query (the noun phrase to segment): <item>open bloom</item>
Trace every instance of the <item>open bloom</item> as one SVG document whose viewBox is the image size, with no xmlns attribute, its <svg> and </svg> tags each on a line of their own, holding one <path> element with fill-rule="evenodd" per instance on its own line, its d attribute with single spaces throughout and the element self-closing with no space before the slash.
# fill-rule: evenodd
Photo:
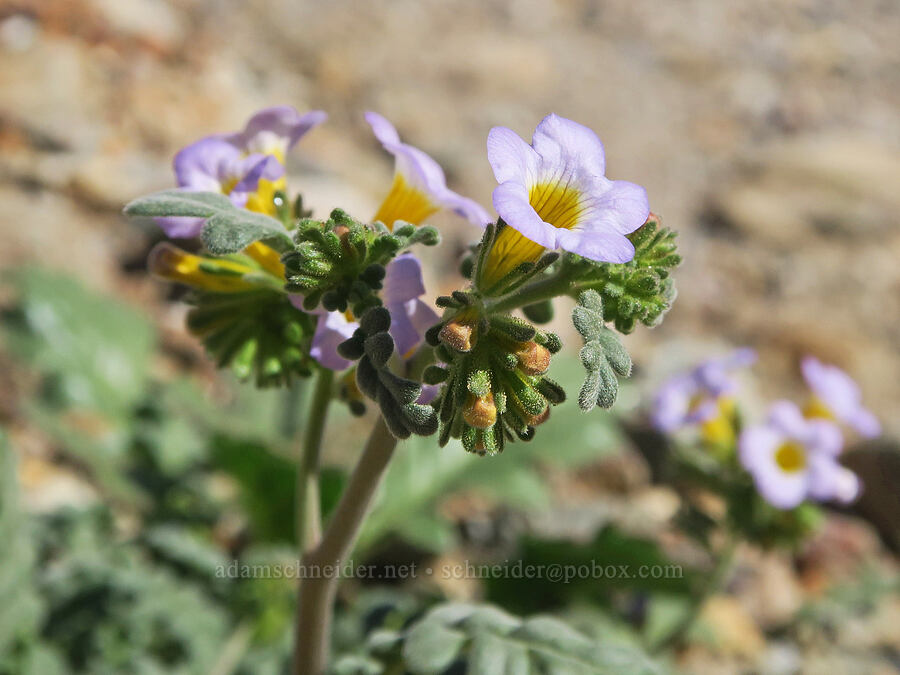
<svg viewBox="0 0 900 675">
<path fill-rule="evenodd" d="M 733 374 L 735 370 L 748 366 L 756 360 L 756 354 L 751 348 L 741 348 L 726 357 L 705 361 L 689 372 L 675 376 L 664 383 L 658 391 L 654 402 L 653 423 L 661 431 L 668 433 L 693 424 L 704 424 L 714 421 L 723 410 L 723 403 L 727 402 L 737 389 L 738 384 Z"/>
<path fill-rule="evenodd" d="M 302 115 L 293 107 L 282 105 L 264 109 L 254 114 L 247 123 L 243 131 L 225 136 L 226 140 L 247 153 L 260 153 L 273 156 L 284 165 L 287 152 L 311 129 L 327 120 L 327 114 L 322 111 L 311 111 Z"/>
<path fill-rule="evenodd" d="M 746 428 L 741 435 L 739 443 L 740 462 L 752 475 L 757 488 L 763 498 L 777 508 L 788 509 L 795 507 L 808 497 L 818 501 L 835 500 L 846 503 L 855 499 L 861 489 L 856 475 L 836 461 L 844 443 L 839 428 L 831 422 L 805 419 L 797 406 L 788 401 L 780 401 L 771 406 L 767 423 Z"/>
<path fill-rule="evenodd" d="M 502 229 L 492 249 L 488 263 L 489 282 L 500 279 L 522 262 L 536 260 L 544 250 L 561 248 L 595 261 L 621 263 L 630 261 L 634 255 L 634 247 L 625 235 L 639 228 L 647 219 L 650 212 L 646 191 L 641 186 L 625 181 L 613 181 L 606 178 L 604 148 L 596 134 L 587 127 L 551 113 L 537 126 L 530 146 L 509 128 L 495 127 L 490 131 L 487 143 L 488 158 L 498 184 L 493 193 L 493 205 L 508 227 Z"/>
<path fill-rule="evenodd" d="M 302 115 L 289 106 L 279 106 L 260 111 L 249 120 L 244 130 L 237 133 L 207 136 L 176 153 L 174 167 L 178 187 L 187 190 L 220 192 L 227 195 L 236 206 L 263 213 L 274 214 L 273 192 L 284 187 L 284 162 L 287 151 L 309 130 L 326 119 L 325 112 L 315 111 Z M 176 238 L 191 238 L 200 235 L 204 220 L 200 218 L 171 217 L 156 219 L 168 236 Z"/>
<path fill-rule="evenodd" d="M 394 259 L 387 265 L 382 294 L 382 299 L 391 316 L 391 326 L 389 331 L 393 338 L 398 352 L 404 358 L 409 358 L 422 342 L 426 330 L 439 321 L 439 316 L 420 297 L 425 294 L 421 264 L 413 254 L 404 254 Z M 331 312 L 318 309 L 319 317 L 310 352 L 311 356 L 323 366 L 333 370 L 342 370 L 350 366 L 350 362 L 339 355 L 336 347 L 343 341 L 350 338 L 359 325 L 349 313 Z M 302 306 L 302 299 L 295 296 L 292 300 L 298 307 Z"/>
<path fill-rule="evenodd" d="M 395 173 L 393 183 L 389 193 L 372 220 L 383 222 L 391 230 L 395 221 L 400 220 L 417 225 L 436 212 L 443 209 L 451 210 L 475 224 L 482 226 L 493 220 L 485 209 L 474 201 L 458 194 L 447 187 L 444 172 L 435 160 L 419 149 L 400 141 L 399 135 L 394 126 L 382 116 L 373 112 L 368 112 L 364 115 L 379 142 L 395 159 Z"/>
<path fill-rule="evenodd" d="M 880 434 L 880 424 L 874 414 L 862 405 L 862 397 L 859 387 L 847 373 L 834 366 L 824 364 L 814 357 L 806 357 L 801 365 L 803 375 L 813 394 L 804 411 L 807 417 L 828 419 L 843 422 L 865 437 L 874 437 Z"/>
</svg>

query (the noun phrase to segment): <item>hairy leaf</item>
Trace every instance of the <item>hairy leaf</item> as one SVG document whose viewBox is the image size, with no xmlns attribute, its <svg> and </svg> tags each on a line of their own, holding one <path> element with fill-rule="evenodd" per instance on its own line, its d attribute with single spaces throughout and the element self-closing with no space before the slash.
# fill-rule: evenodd
<svg viewBox="0 0 900 675">
<path fill-rule="evenodd" d="M 211 253 L 218 255 L 236 253 L 255 241 L 268 240 L 283 249 L 291 245 L 291 239 L 281 222 L 271 217 L 235 206 L 227 196 L 219 193 L 190 191 L 171 189 L 138 198 L 127 205 L 124 210 L 126 215 L 152 217 L 194 217 L 207 219 L 200 237 Z"/>
</svg>

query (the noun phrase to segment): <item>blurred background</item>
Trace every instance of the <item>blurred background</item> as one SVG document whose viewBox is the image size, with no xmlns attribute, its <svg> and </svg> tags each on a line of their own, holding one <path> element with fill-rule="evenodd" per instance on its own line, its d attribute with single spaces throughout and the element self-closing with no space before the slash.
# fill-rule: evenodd
<svg viewBox="0 0 900 675">
<path fill-rule="evenodd" d="M 444 167 L 451 187 L 489 207 L 494 182 L 483 147 L 491 126 L 507 125 L 527 139 L 541 117 L 552 111 L 594 128 L 606 145 L 608 176 L 646 185 L 653 209 L 678 235 L 685 262 L 676 277 L 680 297 L 661 328 L 637 330 L 624 341 L 637 363 L 635 379 L 613 415 L 559 411 L 532 448 L 513 447 L 487 470 L 473 458 L 413 442 L 362 541 L 372 560 L 536 557 L 660 556 L 703 574 L 708 562 L 670 530 L 678 495 L 652 482 L 629 434 L 654 383 L 702 358 L 748 344 L 761 353 L 747 407 L 760 411 L 771 398 L 800 397 L 799 357 L 812 353 L 854 376 L 891 439 L 900 432 L 900 50 L 900 6 L 890 1 L 773 0 L 751 3 L 640 0 L 292 2 L 288 0 L 0 0 L 0 259 L 4 324 L 0 337 L 0 423 L 5 429 L 0 525 L 0 569 L 0 608 L 0 647 L 43 674 L 64 663 L 88 671 L 279 672 L 292 605 L 291 585 L 215 579 L 210 570 L 237 555 L 291 558 L 291 419 L 277 393 L 249 392 L 212 366 L 182 325 L 186 310 L 170 287 L 147 276 L 144 260 L 161 233 L 125 220 L 120 208 L 133 197 L 174 185 L 170 159 L 179 148 L 208 133 L 238 130 L 256 109 L 282 103 L 329 112 L 330 121 L 305 137 L 289 158 L 289 182 L 320 215 L 338 205 L 363 219 L 375 211 L 391 181 L 392 165 L 361 117 L 377 110 Z M 895 672 L 900 666 L 900 603 L 896 591 L 897 464 L 883 462 L 884 440 L 866 472 L 888 478 L 866 515 L 834 514 L 800 557 L 743 549 L 730 591 L 707 605 L 707 626 L 671 659 L 688 672 Z M 487 597 L 517 612 L 580 612 L 585 626 L 632 639 L 684 602 L 688 577 L 659 587 L 511 588 L 477 582 L 435 583 L 414 590 L 350 584 L 343 638 L 352 645 L 367 607 L 414 612 L 419 597 Z M 455 258 L 478 233 L 450 215 L 437 218 L 448 246 L 425 254 L 432 296 L 457 287 Z M 328 451 L 332 499 L 367 424 L 335 410 Z M 578 363 L 559 363 L 560 379 L 577 378 Z M 565 310 L 555 328 L 566 334 Z"/>
</svg>

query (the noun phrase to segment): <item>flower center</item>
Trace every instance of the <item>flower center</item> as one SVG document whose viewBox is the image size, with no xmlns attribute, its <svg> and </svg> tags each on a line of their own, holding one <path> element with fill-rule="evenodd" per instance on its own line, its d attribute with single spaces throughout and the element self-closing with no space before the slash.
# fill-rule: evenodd
<svg viewBox="0 0 900 675">
<path fill-rule="evenodd" d="M 775 455 L 775 461 L 782 470 L 788 473 L 792 473 L 800 471 L 806 467 L 806 456 L 804 448 L 799 444 L 795 442 L 786 442 L 777 449 Z"/>
<path fill-rule="evenodd" d="M 546 182 L 533 185 L 529 192 L 529 203 L 543 221 L 559 229 L 572 229 L 577 225 L 583 210 L 581 203 L 581 192 L 567 184 L 562 184 L 558 182 Z"/>
<path fill-rule="evenodd" d="M 395 221 L 400 220 L 416 225 L 420 224 L 428 217 L 439 210 L 426 193 L 409 183 L 402 174 L 396 172 L 391 189 L 374 216 L 372 221 L 380 221 L 392 230 Z"/>
<path fill-rule="evenodd" d="M 578 224 L 583 212 L 581 200 L 582 193 L 569 185 L 556 181 L 537 183 L 531 187 L 529 193 L 529 203 L 543 221 L 559 229 L 572 229 Z M 487 286 L 497 282 L 523 262 L 532 262 L 538 260 L 545 250 L 543 246 L 527 238 L 512 227 L 508 226 L 500 230 L 491 252 L 484 280 Z"/>
</svg>

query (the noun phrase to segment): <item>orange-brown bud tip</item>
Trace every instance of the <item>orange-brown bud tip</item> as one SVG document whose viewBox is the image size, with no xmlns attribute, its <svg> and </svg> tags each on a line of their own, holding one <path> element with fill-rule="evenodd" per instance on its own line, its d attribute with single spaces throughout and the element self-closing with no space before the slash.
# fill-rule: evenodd
<svg viewBox="0 0 900 675">
<path fill-rule="evenodd" d="M 468 425 L 475 428 L 484 429 L 491 427 L 496 421 L 497 417 L 497 411 L 492 392 L 488 392 L 484 397 L 476 397 L 470 394 L 466 403 L 463 409 L 463 418 Z"/>
<path fill-rule="evenodd" d="M 177 276 L 179 264 L 191 258 L 192 256 L 167 242 L 161 242 L 154 247 L 149 254 L 147 263 L 149 271 L 155 275 L 164 278 L 171 278 Z"/>
<path fill-rule="evenodd" d="M 540 414 L 533 416 L 528 419 L 528 424 L 533 427 L 538 426 L 543 423 L 549 418 L 550 414 L 550 406 L 548 405 Z"/>
<path fill-rule="evenodd" d="M 440 331 L 438 336 L 441 341 L 448 346 L 453 349 L 460 352 L 469 352 L 472 348 L 472 340 L 473 328 L 472 324 L 450 321 L 443 326 Z"/>
<path fill-rule="evenodd" d="M 525 343 L 523 347 L 515 352 L 519 362 L 519 367 L 521 371 L 528 375 L 534 376 L 543 374 L 549 369 L 551 357 L 549 350 L 533 341 Z"/>
</svg>

